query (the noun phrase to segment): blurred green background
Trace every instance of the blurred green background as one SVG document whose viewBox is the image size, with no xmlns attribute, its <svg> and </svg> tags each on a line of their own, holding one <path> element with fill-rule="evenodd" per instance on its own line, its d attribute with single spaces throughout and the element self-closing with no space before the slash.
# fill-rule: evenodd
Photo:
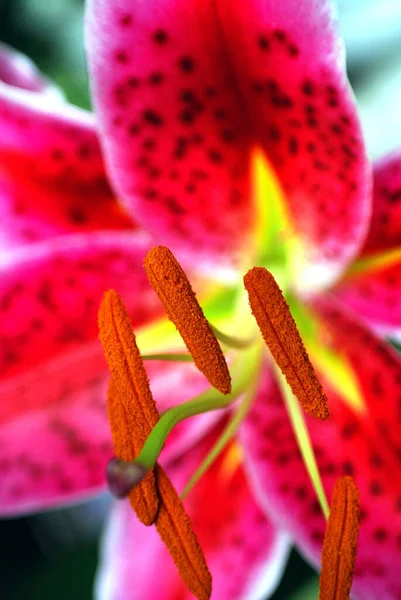
<svg viewBox="0 0 401 600">
<path fill-rule="evenodd" d="M 93 581 L 98 557 L 98 543 L 111 499 L 105 497 L 79 507 L 63 509 L 40 515 L 0 521 L 0 597 L 5 600 L 45 600 L 50 598 L 84 600 L 92 598 Z M 339 0 L 340 22 L 348 50 L 348 69 L 360 106 L 369 152 L 374 157 L 398 145 L 401 140 L 401 111 L 383 110 L 384 107 L 401 105 L 401 3 L 390 0 Z M 71 102 L 89 109 L 90 103 L 82 35 L 84 0 L 0 0 L 0 41 L 8 43 L 31 57 L 40 69 L 60 85 Z M 280 587 L 272 600 L 306 600 L 318 597 L 318 581 L 316 575 L 297 553 L 293 552 Z"/>
</svg>

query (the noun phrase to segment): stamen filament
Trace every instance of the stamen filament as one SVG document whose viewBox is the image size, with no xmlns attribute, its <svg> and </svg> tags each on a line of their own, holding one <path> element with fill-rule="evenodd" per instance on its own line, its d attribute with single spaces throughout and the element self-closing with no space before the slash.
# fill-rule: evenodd
<svg viewBox="0 0 401 600">
<path fill-rule="evenodd" d="M 158 246 L 151 249 L 147 254 L 144 261 L 144 267 L 148 278 L 165 308 L 169 318 L 175 325 L 180 333 L 197 367 L 214 387 L 225 395 L 231 392 L 231 379 L 225 359 L 218 342 L 198 302 L 186 275 L 171 251 L 167 247 Z"/>
<path fill-rule="evenodd" d="M 303 460 L 323 513 L 327 520 L 329 511 L 329 506 L 320 475 L 312 445 L 306 424 L 304 415 L 297 400 L 288 385 L 282 374 L 277 367 L 275 369 L 286 407 L 298 445 L 300 449 Z"/>
<path fill-rule="evenodd" d="M 162 361 L 181 362 L 193 362 L 193 358 L 190 354 L 182 353 L 156 353 L 154 354 L 142 354 L 141 356 L 142 360 L 158 360 Z"/>
<path fill-rule="evenodd" d="M 241 424 L 246 417 L 251 407 L 259 386 L 259 380 L 258 375 L 262 353 L 260 348 L 259 358 L 254 365 L 254 375 L 251 379 L 245 395 L 233 417 L 226 426 L 219 438 L 188 482 L 181 494 L 179 498 L 184 499 L 186 496 L 210 467 L 229 443 L 239 428 Z"/>
<path fill-rule="evenodd" d="M 227 407 L 231 403 L 243 392 L 249 387 L 253 374 L 255 362 L 260 350 L 259 346 L 253 346 L 249 350 L 242 353 L 241 357 L 237 359 L 238 365 L 234 364 L 233 369 L 237 376 L 233 383 L 232 392 L 228 395 L 221 394 L 212 389 L 209 389 L 190 400 L 182 404 L 173 407 L 160 416 L 160 420 L 155 425 L 145 442 L 141 451 L 136 460 L 148 468 L 153 467 L 157 460 L 160 453 L 169 434 L 174 427 L 183 420 L 193 416 L 214 410 Z"/>
<path fill-rule="evenodd" d="M 221 331 L 216 327 L 210 323 L 210 325 L 217 339 L 225 345 L 232 348 L 237 349 L 243 349 L 248 347 L 256 340 L 250 339 L 242 339 L 232 336 L 227 335 Z"/>
</svg>

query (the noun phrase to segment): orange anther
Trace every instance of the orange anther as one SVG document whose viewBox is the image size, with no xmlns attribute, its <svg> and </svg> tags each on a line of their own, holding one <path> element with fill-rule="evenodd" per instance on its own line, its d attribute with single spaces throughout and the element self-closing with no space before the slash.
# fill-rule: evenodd
<svg viewBox="0 0 401 600">
<path fill-rule="evenodd" d="M 162 246 L 158 246 L 151 249 L 147 254 L 144 261 L 144 266 L 149 280 L 163 304 L 170 319 L 174 323 L 181 335 L 197 367 L 214 387 L 224 394 L 231 393 L 231 379 L 225 359 L 218 342 L 198 302 L 186 275 L 170 250 Z"/>
<path fill-rule="evenodd" d="M 150 390 L 148 381 L 128 315 L 121 299 L 115 291 L 111 290 L 104 295 L 99 312 L 99 334 L 112 375 L 109 385 L 107 400 L 108 417 L 111 428 L 116 457 L 131 463 L 139 453 L 147 437 L 158 420 L 159 415 Z M 157 463 L 139 484 L 132 488 L 128 495 L 132 506 L 140 520 L 146 525 L 155 524 L 159 534 L 165 544 L 190 591 L 200 600 L 209 600 L 211 593 L 211 577 L 203 554 L 182 503 L 168 477 Z"/>
<path fill-rule="evenodd" d="M 324 540 L 322 558 L 322 567 L 320 579 L 320 587 L 319 600 L 348 600 L 350 592 L 355 564 L 359 529 L 360 514 L 359 505 L 359 492 L 352 478 L 348 476 L 340 478 L 336 482 L 331 503 L 331 507 Z"/>
<path fill-rule="evenodd" d="M 139 453 L 147 437 L 158 420 L 159 416 L 149 385 L 146 372 L 136 342 L 129 317 L 120 296 L 112 289 L 104 294 L 99 311 L 99 335 L 112 376 L 108 394 L 108 411 L 116 457 L 129 461 L 134 459 Z M 150 471 L 141 484 L 129 494 L 131 503 L 139 518 L 144 524 L 149 525 L 154 522 L 159 505 L 153 471 Z"/>
<path fill-rule="evenodd" d="M 250 306 L 265 341 L 275 361 L 283 373 L 294 394 L 307 412 L 322 419 L 326 419 L 329 415 L 327 398 L 318 380 L 285 299 L 272 274 L 263 267 L 254 267 L 244 277 L 244 284 L 248 292 Z"/>
<path fill-rule="evenodd" d="M 126 411 L 113 379 L 111 378 L 109 384 L 107 396 L 107 407 L 108 419 L 110 424 L 115 455 L 119 458 L 128 462 L 133 461 L 138 454 L 142 447 L 138 440 L 140 433 L 140 428 L 137 427 L 137 420 L 133 414 Z M 128 495 L 131 505 L 141 522 L 148 526 L 153 524 L 155 521 L 160 502 L 156 487 L 155 480 L 154 469 L 151 469 L 141 483 L 131 489 Z"/>
<path fill-rule="evenodd" d="M 161 505 L 156 521 L 156 527 L 160 536 L 168 549 L 185 583 L 194 596 L 200 600 L 207 600 L 211 597 L 212 579 L 202 551 L 182 503 L 169 479 L 160 466 L 156 464 L 156 475 L 158 488 L 161 500 Z"/>
</svg>

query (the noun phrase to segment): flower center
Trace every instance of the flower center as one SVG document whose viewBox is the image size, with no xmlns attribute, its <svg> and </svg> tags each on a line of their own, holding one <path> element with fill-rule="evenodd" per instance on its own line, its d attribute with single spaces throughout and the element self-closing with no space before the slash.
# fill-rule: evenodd
<svg viewBox="0 0 401 600">
<path fill-rule="evenodd" d="M 134 468 L 120 460 L 112 462 L 108 469 L 109 485 L 119 493 L 129 489 L 130 477 L 133 485 L 147 481 L 147 475 L 152 473 L 166 439 L 174 426 L 184 419 L 202 413 L 226 407 L 238 400 L 233 416 L 215 445 L 199 467 L 184 490 L 184 496 L 230 441 L 249 411 L 258 389 L 263 353 L 263 347 L 256 323 L 274 360 L 285 377 L 287 383 L 306 411 L 322 419 L 328 416 L 327 400 L 317 379 L 284 297 L 272 274 L 263 267 L 254 267 L 245 275 L 244 280 L 251 310 L 245 303 L 245 294 L 239 295 L 230 318 L 241 331 L 241 338 L 229 336 L 209 324 L 184 272 L 170 250 L 164 247 L 155 247 L 147 253 L 144 265 L 148 278 L 181 336 L 190 354 L 164 354 L 171 361 L 191 358 L 212 386 L 203 393 L 167 411 L 159 418 L 154 415 L 154 401 L 151 396 L 143 365 L 138 363 L 139 354 L 134 335 L 121 308 L 121 300 L 113 291 L 106 294 L 99 313 L 100 335 L 113 376 L 112 384 L 116 384 L 119 392 L 135 398 L 131 411 L 140 413 L 147 423 L 145 429 L 138 421 L 130 426 L 123 420 L 133 420 L 124 410 L 113 425 L 118 459 L 132 460 L 125 449 L 129 432 L 136 437 L 133 445 L 135 461 L 141 468 Z M 328 510 L 315 463 L 314 482 L 320 492 L 323 511 Z M 147 505 L 154 501 L 154 485 L 151 481 L 141 502 Z M 233 377 L 232 381 L 226 361 L 218 340 L 227 348 L 227 357 Z M 130 337 L 135 351 L 131 358 L 129 346 Z M 150 522 L 152 515 L 146 514 L 145 518 Z M 131 407 L 125 400 L 125 411 Z M 141 434 L 136 436 L 136 428 L 141 429 Z M 143 407 L 141 398 L 146 399 Z"/>
</svg>

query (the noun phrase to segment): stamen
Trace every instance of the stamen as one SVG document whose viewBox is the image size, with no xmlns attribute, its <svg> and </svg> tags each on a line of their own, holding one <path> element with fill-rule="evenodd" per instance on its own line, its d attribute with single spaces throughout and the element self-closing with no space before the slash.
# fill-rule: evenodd
<svg viewBox="0 0 401 600">
<path fill-rule="evenodd" d="M 232 392 L 228 395 L 224 395 L 211 388 L 206 390 L 188 401 L 172 407 L 164 412 L 148 437 L 136 460 L 148 468 L 154 466 L 169 434 L 176 425 L 189 417 L 229 406 L 241 394 L 247 390 L 251 391 L 253 387 L 253 382 L 257 381 L 256 369 L 259 363 L 260 350 L 259 345 L 254 345 L 243 352 L 233 363 L 233 368 L 235 375 Z"/>
<path fill-rule="evenodd" d="M 234 336 L 228 335 L 221 331 L 216 327 L 212 325 L 210 326 L 217 339 L 224 344 L 229 347 L 237 349 L 243 349 L 248 347 L 255 341 L 251 338 L 245 339 L 241 339 Z"/>
<path fill-rule="evenodd" d="M 263 267 L 254 267 L 244 277 L 244 284 L 248 292 L 250 306 L 265 341 L 275 361 L 283 373 L 294 394 L 307 412 L 321 419 L 326 419 L 329 415 L 327 398 L 317 378 L 286 301 L 272 274 Z"/>
<path fill-rule="evenodd" d="M 218 342 L 198 302 L 187 277 L 172 253 L 167 247 L 158 246 L 151 249 L 147 254 L 144 261 L 144 266 L 149 280 L 163 304 L 170 319 L 174 323 L 181 335 L 197 367 L 214 387 L 222 393 L 227 394 L 231 392 L 231 379 L 225 359 Z"/>
<path fill-rule="evenodd" d="M 253 357 L 248 350 L 248 357 L 251 358 L 250 363 L 253 367 L 253 371 L 249 372 L 249 382 L 247 386 L 246 394 L 235 411 L 234 415 L 230 420 L 219 437 L 188 482 L 182 492 L 179 498 L 183 499 L 192 489 L 233 439 L 235 434 L 248 414 L 258 389 L 259 383 L 259 379 L 258 374 L 260 370 L 262 353 L 260 344 L 252 353 Z M 232 448 L 240 448 L 233 444 Z"/>
<path fill-rule="evenodd" d="M 160 536 L 168 549 L 184 581 L 194 596 L 200 600 L 207 600 L 211 597 L 212 579 L 201 548 L 194 532 L 189 518 L 173 486 L 161 467 L 157 464 L 155 468 L 158 488 L 161 499 L 161 505 L 156 521 L 156 527 Z"/>
<path fill-rule="evenodd" d="M 340 478 L 336 482 L 332 498 L 331 507 L 324 540 L 322 558 L 322 568 L 320 580 L 320 587 L 319 600 L 348 600 L 351 588 L 356 556 L 360 517 L 359 502 L 359 492 L 352 478 L 348 476 Z"/>
<path fill-rule="evenodd" d="M 111 428 L 114 447 L 117 458 L 110 461 L 107 470 L 107 475 L 111 489 L 119 497 L 124 496 L 128 493 L 131 504 L 141 521 L 146 525 L 155 524 L 159 534 L 165 544 L 190 591 L 200 600 L 210 600 L 212 580 L 201 548 L 193 531 L 190 520 L 173 486 L 161 467 L 157 464 L 150 469 L 140 461 L 135 462 L 146 438 L 159 420 L 159 415 L 150 390 L 146 374 L 132 330 L 129 318 L 121 299 L 115 291 L 111 290 L 104 295 L 99 311 L 99 334 L 112 375 L 109 385 L 107 401 L 108 416 Z"/>
<path fill-rule="evenodd" d="M 110 424 L 115 455 L 126 464 L 130 464 L 135 459 L 141 448 L 141 444 L 138 443 L 138 438 L 141 434 L 140 428 L 134 419 L 134 414 L 126 411 L 113 379 L 111 377 L 109 384 L 107 396 L 107 407 L 108 419 Z M 155 481 L 154 470 L 151 469 L 140 483 L 131 489 L 126 490 L 124 495 L 128 495 L 129 500 L 132 507 L 141 522 L 148 526 L 152 524 L 155 520 L 160 503 Z M 120 490 L 124 486 L 120 484 Z M 114 489 L 110 490 L 115 493 Z"/>
<path fill-rule="evenodd" d="M 147 376 L 139 352 L 128 314 L 120 297 L 114 290 L 109 290 L 103 297 L 99 311 L 99 335 L 112 376 L 108 393 L 108 411 L 116 457 L 128 462 L 134 460 L 139 453 L 146 439 L 159 419 L 159 415 L 149 387 Z M 132 506 L 139 518 L 145 525 L 153 524 L 159 505 L 153 471 L 149 471 L 148 475 L 129 495 Z"/>
</svg>

